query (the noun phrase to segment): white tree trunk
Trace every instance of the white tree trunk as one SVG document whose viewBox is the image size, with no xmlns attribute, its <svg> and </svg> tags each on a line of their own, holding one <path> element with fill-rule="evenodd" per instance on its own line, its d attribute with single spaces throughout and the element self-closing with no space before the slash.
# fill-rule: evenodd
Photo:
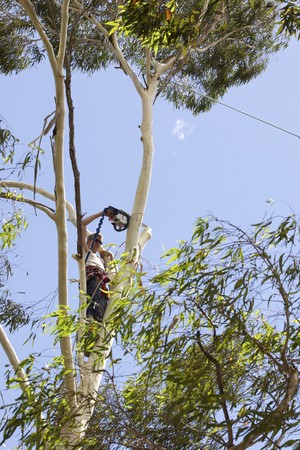
<svg viewBox="0 0 300 450">
<path fill-rule="evenodd" d="M 143 221 L 151 178 L 154 152 L 153 133 L 153 103 L 157 85 L 157 81 L 153 79 L 147 90 L 143 91 L 141 96 L 142 102 L 142 117 L 141 130 L 142 134 L 141 138 L 143 146 L 143 154 L 142 165 L 138 182 L 127 235 L 125 251 L 130 253 L 134 261 L 137 262 L 139 258 L 138 243 L 138 239 L 140 232 L 140 228 Z"/>
</svg>

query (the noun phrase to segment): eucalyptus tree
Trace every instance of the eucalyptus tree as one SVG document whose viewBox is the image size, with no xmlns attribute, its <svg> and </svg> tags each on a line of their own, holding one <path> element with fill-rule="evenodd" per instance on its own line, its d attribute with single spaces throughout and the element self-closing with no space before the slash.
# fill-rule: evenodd
<svg viewBox="0 0 300 450">
<path fill-rule="evenodd" d="M 183 2 L 150 0 L 85 1 L 69 0 L 58 1 L 1 0 L 0 37 L 1 41 L 0 68 L 4 74 L 16 72 L 47 58 L 54 81 L 54 113 L 45 119 L 41 136 L 52 131 L 51 142 L 55 183 L 52 193 L 33 183 L 28 185 L 21 181 L 7 180 L 1 182 L 1 198 L 30 205 L 45 213 L 57 226 L 58 293 L 59 309 L 51 313 L 55 321 L 55 341 L 60 345 L 62 357 L 54 360 L 42 374 L 34 374 L 32 356 L 21 363 L 14 357 L 12 364 L 18 376 L 12 380 L 19 383 L 23 391 L 13 411 L 13 419 L 4 424 L 5 436 L 10 436 L 22 423 L 23 443 L 28 447 L 53 448 L 60 444 L 63 448 L 79 447 L 93 410 L 97 392 L 115 331 L 115 314 L 130 290 L 132 274 L 144 246 L 152 234 L 147 227 L 140 233 L 150 185 L 154 147 L 152 134 L 153 104 L 159 94 L 177 106 L 189 108 L 195 114 L 210 108 L 215 98 L 221 96 L 232 86 L 248 82 L 265 68 L 270 55 L 279 49 L 282 38 L 275 32 L 278 9 L 277 2 L 258 0 L 228 1 L 192 0 Z M 141 132 L 143 158 L 126 239 L 126 264 L 121 265 L 119 274 L 112 287 L 112 297 L 92 353 L 87 362 L 83 358 L 84 349 L 81 338 L 84 334 L 84 295 L 79 295 L 79 321 L 76 321 L 76 312 L 69 310 L 67 240 L 67 215 L 78 231 L 78 267 L 81 290 L 85 291 L 85 273 L 81 250 L 81 204 L 79 171 L 76 161 L 71 75 L 74 69 L 91 73 L 112 63 L 117 63 L 125 74 L 130 77 L 142 103 Z M 76 209 L 67 201 L 64 171 L 64 157 L 66 117 L 66 98 L 69 109 L 70 153 L 73 167 L 76 197 Z M 73 353 L 71 335 L 77 331 L 77 354 Z M 34 200 L 20 194 L 18 190 L 34 192 Z M 13 346 L 5 346 L 8 357 L 13 355 Z M 37 140 L 32 143 L 38 158 L 39 144 Z M 37 202 L 35 195 L 43 196 L 43 202 Z M 8 339 L 2 334 L 1 343 Z"/>
</svg>

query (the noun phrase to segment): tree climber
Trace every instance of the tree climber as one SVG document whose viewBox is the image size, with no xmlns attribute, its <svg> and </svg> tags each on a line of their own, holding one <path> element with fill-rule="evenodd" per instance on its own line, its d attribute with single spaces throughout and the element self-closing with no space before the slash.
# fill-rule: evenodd
<svg viewBox="0 0 300 450">
<path fill-rule="evenodd" d="M 88 234 L 86 226 L 96 219 L 106 214 L 110 218 L 109 213 L 101 211 L 92 215 L 91 215 L 82 220 L 82 227 L 83 247 L 86 266 L 86 293 L 88 296 L 88 305 L 86 313 L 86 319 L 93 319 L 99 322 L 102 320 L 108 303 L 108 298 L 107 283 L 110 281 L 105 272 L 106 265 L 113 259 L 113 254 L 102 247 L 103 238 L 102 234 Z"/>
</svg>

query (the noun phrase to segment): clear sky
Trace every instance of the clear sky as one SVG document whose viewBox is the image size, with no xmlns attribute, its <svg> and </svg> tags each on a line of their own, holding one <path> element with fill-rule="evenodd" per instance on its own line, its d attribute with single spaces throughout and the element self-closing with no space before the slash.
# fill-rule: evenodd
<svg viewBox="0 0 300 450">
<path fill-rule="evenodd" d="M 162 99 L 157 99 L 154 110 L 154 131 L 155 153 L 152 181 L 144 222 L 153 228 L 153 235 L 144 252 L 144 264 L 159 266 L 161 255 L 165 249 L 177 245 L 177 240 L 190 238 L 196 218 L 210 213 L 246 228 L 274 211 L 281 215 L 290 214 L 290 206 L 297 214 L 300 210 L 299 186 L 300 164 L 300 142 L 298 138 L 218 104 L 210 112 L 194 117 L 189 111 L 177 110 Z M 83 211 L 91 214 L 109 205 L 131 211 L 141 161 L 142 149 L 140 140 L 141 104 L 129 78 L 121 71 L 113 68 L 91 76 L 76 74 L 73 82 L 76 125 L 76 148 L 81 177 Z M 247 85 L 232 89 L 221 101 L 227 104 L 300 135 L 299 116 L 300 92 L 299 76 L 300 70 L 299 43 L 293 41 L 286 50 L 274 56 L 265 73 Z M 55 227 L 44 214 L 25 207 L 29 227 L 19 240 L 15 255 L 15 277 L 10 281 L 15 300 L 25 303 L 38 302 L 39 307 L 52 301 L 57 284 L 56 277 L 57 269 L 55 239 Z M 45 63 L 36 68 L 12 77 L 0 77 L 1 101 L 1 113 L 15 134 L 22 142 L 22 151 L 26 152 L 26 144 L 39 135 L 45 117 L 54 110 L 54 96 L 53 83 L 49 69 Z M 51 154 L 48 135 L 41 146 L 46 150 L 41 159 L 42 165 L 38 178 L 38 186 L 53 191 Z M 116 233 L 106 220 L 103 226 L 105 242 L 120 245 L 125 239 L 125 233 Z M 30 344 L 23 345 L 25 331 L 12 337 L 20 360 L 33 350 Z M 70 255 L 76 251 L 75 231 L 70 224 L 69 248 L 70 258 L 70 278 L 77 278 L 76 266 Z M 73 183 L 68 158 L 66 157 L 67 193 L 69 202 L 74 203 Z M 37 340 L 38 349 L 44 348 L 45 362 L 51 353 L 51 337 L 45 335 Z M 71 287 L 71 304 L 75 309 L 77 305 L 76 294 Z M 7 361 L 1 348 L 1 374 Z M 29 171 L 25 180 L 33 183 L 33 172 Z M 273 204 L 265 203 L 270 197 L 274 200 Z M 0 378 L 0 391 L 5 388 Z M 4 392 L 4 400 L 10 397 Z M 90 229 L 96 228 L 97 220 Z"/>
</svg>

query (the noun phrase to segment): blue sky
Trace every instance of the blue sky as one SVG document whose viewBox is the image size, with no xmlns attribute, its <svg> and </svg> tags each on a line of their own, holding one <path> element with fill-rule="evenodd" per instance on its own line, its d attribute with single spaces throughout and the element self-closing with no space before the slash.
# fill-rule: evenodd
<svg viewBox="0 0 300 450">
<path fill-rule="evenodd" d="M 153 228 L 153 237 L 144 251 L 144 263 L 158 267 L 164 250 L 177 244 L 179 239 L 190 239 L 196 218 L 210 213 L 246 228 L 271 212 L 287 215 L 292 207 L 295 212 L 300 212 L 299 184 L 300 166 L 299 139 L 218 104 L 208 113 L 195 117 L 189 111 L 177 110 L 162 99 L 157 99 L 154 110 L 154 131 L 155 153 L 152 181 L 144 222 Z M 110 69 L 92 76 L 77 74 L 73 83 L 75 107 L 77 156 L 81 174 L 82 210 L 90 214 L 110 205 L 131 211 L 142 155 L 139 126 L 141 119 L 141 104 L 129 78 L 120 70 Z M 299 116 L 300 93 L 299 78 L 300 68 L 299 43 L 293 41 L 287 49 L 274 57 L 265 73 L 247 85 L 232 89 L 221 101 L 300 135 Z M 56 267 L 55 227 L 44 214 L 25 207 L 29 227 L 18 241 L 14 257 L 15 278 L 10 281 L 15 300 L 25 303 L 50 301 L 50 293 L 56 290 Z M 15 134 L 22 142 L 21 151 L 26 151 L 26 144 L 39 135 L 45 117 L 54 110 L 54 89 L 49 67 L 44 63 L 37 68 L 11 77 L 1 77 L 1 113 Z M 41 144 L 45 149 L 37 185 L 53 191 L 51 154 L 48 135 Z M 103 226 L 105 242 L 121 245 L 125 238 L 124 233 L 116 233 L 106 220 Z M 21 359 L 33 350 L 30 344 L 24 345 L 25 331 L 11 338 Z M 70 255 L 76 251 L 75 230 L 69 225 L 70 278 L 77 278 L 76 267 Z M 67 195 L 69 201 L 74 202 L 73 185 L 69 162 L 66 156 Z M 51 351 L 51 337 L 43 336 L 38 338 L 37 347 L 44 349 L 45 362 Z M 77 302 L 75 289 L 70 287 L 71 305 L 76 309 Z M 2 373 L 6 357 L 0 348 Z M 25 180 L 33 182 L 33 172 L 29 171 Z M 265 203 L 270 197 L 274 200 L 273 204 Z M 0 391 L 5 387 L 0 378 Z M 91 229 L 98 225 L 94 222 Z"/>
</svg>

